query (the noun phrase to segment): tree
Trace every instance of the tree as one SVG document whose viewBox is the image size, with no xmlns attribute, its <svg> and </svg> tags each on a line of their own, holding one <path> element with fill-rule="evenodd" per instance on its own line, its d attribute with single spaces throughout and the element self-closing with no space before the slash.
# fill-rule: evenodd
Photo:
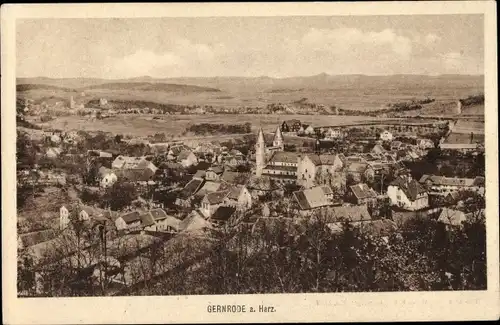
<svg viewBox="0 0 500 325">
<path fill-rule="evenodd" d="M 111 186 L 112 187 L 107 188 L 105 193 L 103 199 L 104 204 L 112 210 L 117 211 L 121 210 L 130 205 L 132 201 L 136 199 L 138 196 L 136 189 L 133 184 L 119 180 Z"/>
</svg>

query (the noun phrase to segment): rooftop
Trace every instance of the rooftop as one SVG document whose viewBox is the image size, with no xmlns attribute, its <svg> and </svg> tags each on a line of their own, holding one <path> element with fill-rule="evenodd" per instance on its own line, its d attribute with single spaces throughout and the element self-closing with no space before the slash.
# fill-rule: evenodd
<svg viewBox="0 0 500 325">
<path fill-rule="evenodd" d="M 413 200 L 413 201 L 417 199 L 417 196 L 421 194 L 426 192 L 426 191 L 416 180 L 408 178 L 409 177 L 402 177 L 400 176 L 393 181 L 392 181 L 390 185 L 393 186 L 399 187 L 405 194 L 409 199 Z"/>
<path fill-rule="evenodd" d="M 327 196 L 326 191 L 323 186 L 314 187 L 306 190 L 298 191 L 294 192 L 295 199 L 299 205 L 302 210 L 307 210 L 329 205 L 331 205 L 331 203 Z"/>
</svg>

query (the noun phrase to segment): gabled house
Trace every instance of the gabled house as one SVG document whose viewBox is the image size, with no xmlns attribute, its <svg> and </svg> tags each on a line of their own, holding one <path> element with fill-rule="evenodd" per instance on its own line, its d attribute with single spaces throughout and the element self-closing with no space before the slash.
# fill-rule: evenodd
<svg viewBox="0 0 500 325">
<path fill-rule="evenodd" d="M 316 175 L 320 168 L 325 172 L 328 172 L 333 175 L 345 165 L 339 155 L 327 155 L 307 154 L 302 157 L 299 161 L 297 168 L 297 184 L 298 184 L 307 188 L 314 187 L 312 186 L 316 185 L 315 179 Z"/>
<path fill-rule="evenodd" d="M 229 190 L 229 194 L 225 197 L 225 205 L 228 206 L 233 207 L 238 210 L 246 210 L 252 207 L 252 197 L 250 192 L 245 186 L 241 185 L 232 186 Z"/>
<path fill-rule="evenodd" d="M 365 183 L 360 183 L 355 185 L 349 186 L 349 191 L 348 193 L 351 200 L 355 203 L 359 205 L 360 204 L 364 204 L 376 201 L 377 197 L 377 193 Z"/>
<path fill-rule="evenodd" d="M 222 206 L 224 204 L 225 200 L 229 193 L 229 191 L 218 191 L 220 192 L 216 192 L 210 193 L 205 195 L 201 202 L 201 206 L 200 210 L 202 214 L 203 214 L 205 218 L 209 218 L 216 211 L 218 207 Z"/>
<path fill-rule="evenodd" d="M 346 173 L 353 179 L 355 183 L 358 183 L 363 181 L 363 179 L 372 179 L 375 175 L 375 171 L 371 165 L 372 164 L 370 164 L 366 162 L 353 162 L 349 164 L 348 164 L 346 168 Z"/>
<path fill-rule="evenodd" d="M 154 209 L 149 211 L 154 221 L 154 225 L 149 226 L 146 230 L 160 231 L 167 232 L 172 232 L 170 233 L 178 232 L 181 220 L 171 216 L 167 215 L 163 209 Z"/>
<path fill-rule="evenodd" d="M 284 132 L 298 132 L 300 129 L 302 125 L 301 121 L 297 119 L 293 119 L 285 121 L 281 124 L 281 131 Z"/>
<path fill-rule="evenodd" d="M 195 232 L 202 231 L 206 229 L 211 229 L 212 227 L 211 223 L 207 221 L 203 215 L 199 212 L 197 210 L 193 210 L 185 219 L 183 219 L 179 225 L 179 231 L 182 232 Z"/>
<path fill-rule="evenodd" d="M 209 219 L 213 224 L 218 225 L 222 225 L 228 223 L 230 219 L 234 216 L 237 210 L 235 207 L 227 206 L 221 206 L 217 208 L 213 214 Z"/>
<path fill-rule="evenodd" d="M 206 171 L 205 175 L 205 179 L 208 181 L 216 181 L 216 182 L 220 181 L 220 178 L 224 171 L 224 169 L 220 166 L 210 166 Z"/>
<path fill-rule="evenodd" d="M 294 198 L 298 205 L 301 211 L 301 214 L 308 214 L 313 210 L 321 207 L 333 205 L 333 203 L 331 195 L 333 194 L 331 190 L 328 186 L 319 186 L 299 191 L 295 191 L 293 194 Z"/>
<path fill-rule="evenodd" d="M 309 135 L 314 135 L 316 133 L 314 127 L 312 125 L 308 125 L 310 126 L 306 126 L 308 127 L 304 129 L 304 134 Z"/>
<path fill-rule="evenodd" d="M 121 230 L 140 229 L 141 227 L 142 220 L 141 219 L 141 213 L 137 211 L 133 211 L 124 214 L 119 217 L 115 220 L 115 225 L 117 229 L 117 230 Z"/>
<path fill-rule="evenodd" d="M 194 178 L 192 180 L 188 182 L 184 188 L 180 191 L 179 195 L 176 199 L 176 204 L 180 206 L 186 207 L 190 207 L 191 205 L 191 200 L 194 195 L 199 191 L 204 181 L 202 179 Z"/>
<path fill-rule="evenodd" d="M 351 206 L 343 205 L 341 206 L 333 206 L 324 208 L 324 213 L 319 215 L 323 222 L 325 222 L 327 227 L 334 233 L 342 232 L 343 227 L 343 223 L 346 222 L 354 226 L 359 227 L 363 225 L 363 223 L 371 221 L 371 217 L 369 213 L 366 205 L 359 205 Z"/>
<path fill-rule="evenodd" d="M 177 157 L 177 161 L 183 166 L 186 168 L 197 164 L 198 162 L 198 160 L 196 156 L 192 151 L 188 150 L 182 150 Z"/>
<path fill-rule="evenodd" d="M 428 197 L 428 193 L 418 182 L 407 175 L 397 177 L 388 187 L 387 192 L 392 205 L 407 210 L 414 211 L 423 209 L 429 206 Z"/>
</svg>

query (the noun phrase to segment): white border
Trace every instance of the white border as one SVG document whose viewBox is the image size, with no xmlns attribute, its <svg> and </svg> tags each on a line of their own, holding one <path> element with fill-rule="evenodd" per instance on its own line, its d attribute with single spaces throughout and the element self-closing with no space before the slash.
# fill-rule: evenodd
<svg viewBox="0 0 500 325">
<path fill-rule="evenodd" d="M 9 324 L 118 323 L 173 323 L 190 322 L 194 323 L 263 322 L 382 321 L 467 320 L 498 319 L 499 313 L 498 202 L 498 136 L 496 44 L 496 3 L 492 1 L 455 1 L 433 2 L 419 1 L 414 2 L 340 3 L 292 3 L 156 4 L 84 4 L 54 5 L 5 5 L 1 6 L 2 92 L 2 223 L 3 308 L 4 322 Z M 487 159 L 486 164 L 488 290 L 479 292 L 420 292 L 254 295 L 192 296 L 85 298 L 38 298 L 18 299 L 16 288 L 16 258 L 15 155 L 15 68 L 15 19 L 20 18 L 161 17 L 244 16 L 371 15 L 432 14 L 485 14 L 485 68 L 486 122 L 485 126 Z M 212 303 L 223 304 L 245 304 L 250 305 L 269 304 L 276 307 L 277 313 L 209 314 L 206 310 L 207 305 Z"/>
</svg>

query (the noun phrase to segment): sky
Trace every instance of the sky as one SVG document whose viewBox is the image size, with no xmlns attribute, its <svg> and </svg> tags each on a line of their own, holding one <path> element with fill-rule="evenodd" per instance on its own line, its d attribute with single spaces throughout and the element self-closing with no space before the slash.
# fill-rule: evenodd
<svg viewBox="0 0 500 325">
<path fill-rule="evenodd" d="M 58 78 L 82 77 L 115 79 L 148 76 L 159 78 L 176 77 L 244 76 L 249 77 L 265 76 L 278 77 L 308 76 L 323 73 L 334 75 L 356 74 L 375 75 L 408 74 L 484 74 L 484 24 L 482 15 L 402 15 L 398 16 L 315 16 L 293 17 L 225 17 L 181 18 L 57 19 L 18 20 L 16 25 L 17 77 L 35 77 L 40 76 Z"/>
</svg>

